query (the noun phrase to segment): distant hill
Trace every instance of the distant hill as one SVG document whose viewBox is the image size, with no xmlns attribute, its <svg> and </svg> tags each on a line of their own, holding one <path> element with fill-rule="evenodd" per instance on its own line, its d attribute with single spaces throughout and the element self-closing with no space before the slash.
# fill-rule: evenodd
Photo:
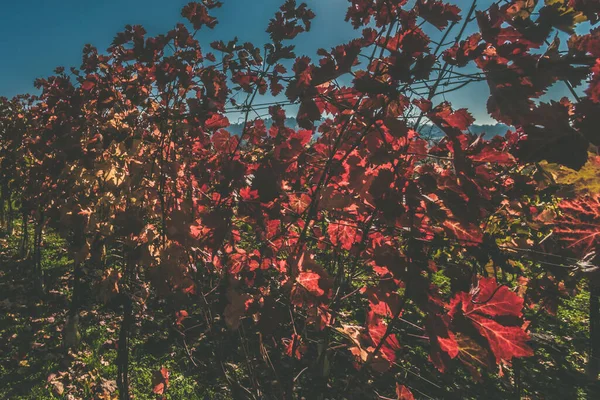
<svg viewBox="0 0 600 400">
<path fill-rule="evenodd" d="M 494 124 L 496 125 L 484 124 L 481 125 L 477 124 L 473 124 L 469 129 L 470 132 L 476 135 L 483 134 L 488 139 L 498 135 L 501 136 L 505 135 L 507 131 L 511 129 L 510 127 L 504 124 Z M 440 138 L 444 136 L 444 134 L 437 126 L 431 125 L 424 125 L 419 131 L 421 135 L 427 138 Z"/>
<path fill-rule="evenodd" d="M 470 127 L 469 131 L 474 134 L 478 135 L 483 133 L 486 138 L 490 138 L 498 135 L 502 136 L 511 128 L 504 124 L 497 124 L 493 125 L 487 124 L 475 124 Z M 437 126 L 431 125 L 424 125 L 419 130 L 419 131 L 423 137 L 432 139 L 444 137 L 443 133 Z M 227 129 L 228 131 L 237 136 L 241 135 L 243 128 L 243 123 L 237 123 L 235 124 L 231 124 Z M 294 117 L 286 118 L 285 125 L 294 129 L 298 129 L 298 125 Z M 269 119 L 265 119 L 265 124 L 268 130 L 273 122 Z"/>
</svg>

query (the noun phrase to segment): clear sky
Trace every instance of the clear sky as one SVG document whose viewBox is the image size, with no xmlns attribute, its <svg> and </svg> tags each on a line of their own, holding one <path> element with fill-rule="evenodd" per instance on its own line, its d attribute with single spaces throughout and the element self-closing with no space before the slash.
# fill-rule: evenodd
<svg viewBox="0 0 600 400">
<path fill-rule="evenodd" d="M 50 75 L 56 66 L 79 66 L 81 62 L 81 50 L 88 42 L 102 50 L 108 47 L 117 32 L 122 31 L 126 24 L 139 24 L 144 26 L 150 35 L 165 33 L 177 23 L 184 21 L 179 12 L 188 0 L 0 0 L 0 47 L 3 57 L 0 67 L 0 94 L 8 96 L 32 90 L 34 78 Z M 224 6 L 211 12 L 220 22 L 214 30 L 203 28 L 198 37 L 205 44 L 218 39 L 226 41 L 237 35 L 242 41 L 251 41 L 257 44 L 266 42 L 269 38 L 265 31 L 269 21 L 284 0 L 222 0 Z M 300 37 L 296 44 L 298 54 L 309 53 L 313 55 L 319 47 L 328 48 L 358 35 L 350 25 L 344 22 L 345 12 L 348 2 L 344 0 L 308 0 L 310 7 L 317 13 L 312 32 Z"/>
<path fill-rule="evenodd" d="M 49 76 L 56 66 L 79 66 L 81 62 L 81 51 L 84 45 L 89 43 L 102 50 L 107 48 L 117 32 L 122 31 L 126 24 L 139 24 L 144 26 L 150 35 L 164 33 L 183 20 L 179 13 L 188 0 L 0 0 L 0 50 L 3 58 L 0 64 L 0 96 L 10 97 L 20 93 L 35 93 L 33 82 L 35 78 Z M 265 31 L 269 20 L 284 0 L 222 0 L 223 7 L 212 12 L 220 22 L 214 30 L 202 29 L 199 38 L 201 42 L 207 44 L 218 39 L 226 41 L 237 35 L 241 40 L 261 44 L 269 40 Z M 311 32 L 299 36 L 295 42 L 297 54 L 304 54 L 314 57 L 318 48 L 329 48 L 360 35 L 344 19 L 349 2 L 345 0 L 304 0 L 316 14 Z M 468 107 L 479 123 L 491 123 L 484 106 L 487 96 L 487 84 L 478 83 L 447 97 L 457 107 Z M 468 8 L 470 0 L 453 0 L 461 7 Z M 479 9 L 487 7 L 492 0 L 479 0 Z M 556 88 L 558 94 L 566 93 L 564 89 Z"/>
</svg>

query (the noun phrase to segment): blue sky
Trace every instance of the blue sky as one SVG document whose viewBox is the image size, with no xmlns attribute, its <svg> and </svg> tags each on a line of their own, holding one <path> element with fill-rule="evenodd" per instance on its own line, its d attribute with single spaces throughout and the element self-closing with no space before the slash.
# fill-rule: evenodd
<svg viewBox="0 0 600 400">
<path fill-rule="evenodd" d="M 2 11 L 0 15 L 0 47 L 4 59 L 0 66 L 0 95 L 9 97 L 21 93 L 34 93 L 33 82 L 35 78 L 49 76 L 56 66 L 79 66 L 81 61 L 81 50 L 87 42 L 102 50 L 108 47 L 117 32 L 121 31 L 126 24 L 142 24 L 151 35 L 166 32 L 183 19 L 179 11 L 190 0 L 0 0 Z M 283 0 L 223 0 L 223 7 L 212 12 L 220 21 L 215 30 L 201 29 L 199 40 L 207 44 L 218 39 L 226 41 L 237 35 L 241 40 L 261 44 L 269 40 L 265 30 L 268 22 Z M 304 0 L 316 14 L 311 32 L 299 36 L 295 42 L 298 54 L 304 54 L 315 57 L 317 48 L 329 48 L 360 35 L 344 19 L 348 4 L 348 0 Z M 478 83 L 446 97 L 457 107 L 468 107 L 479 123 L 492 123 L 485 109 L 485 101 L 488 95 L 486 83 Z M 551 96 L 566 95 L 565 88 L 556 87 Z M 468 1 L 454 0 L 455 4 L 468 9 Z M 481 0 L 479 8 L 486 8 L 492 0 Z"/>
<path fill-rule="evenodd" d="M 4 58 L 0 66 L 0 94 L 8 96 L 32 90 L 34 78 L 50 75 L 56 66 L 80 66 L 82 46 L 89 43 L 102 50 L 108 47 L 117 32 L 122 31 L 126 24 L 141 24 L 152 35 L 166 32 L 178 22 L 184 22 L 179 10 L 190 0 L 0 0 L 2 11 L 0 15 L 0 45 Z M 214 31 L 203 28 L 198 39 L 207 44 L 217 39 L 228 40 L 237 35 L 241 40 L 261 43 L 269 40 L 265 30 L 269 21 L 283 1 L 279 0 L 223 0 L 224 6 L 212 12 L 220 21 Z M 350 25 L 344 22 L 345 11 L 348 4 L 346 0 L 309 0 L 310 6 L 317 14 L 313 30 L 297 42 L 298 53 L 314 53 L 320 47 L 328 48 L 357 35 Z"/>
</svg>

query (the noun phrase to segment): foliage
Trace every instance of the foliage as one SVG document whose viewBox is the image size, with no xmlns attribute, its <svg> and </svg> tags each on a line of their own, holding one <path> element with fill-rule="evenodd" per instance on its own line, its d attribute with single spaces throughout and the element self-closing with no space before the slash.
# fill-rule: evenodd
<svg viewBox="0 0 600 400">
<path fill-rule="evenodd" d="M 430 362 L 440 373 L 452 370 L 460 362 L 476 381 L 488 376 L 488 370 L 504 370 L 534 354 L 531 323 L 523 318 L 525 307 L 556 313 L 560 297 L 581 287 L 581 259 L 593 264 L 598 246 L 598 196 L 556 200 L 560 185 L 549 183 L 542 161 L 580 170 L 588 161 L 590 148 L 598 144 L 600 29 L 574 34 L 576 24 L 598 21 L 598 8 L 586 1 L 507 2 L 476 11 L 476 3 L 466 11 L 441 1 L 351 1 L 345 18 L 359 31 L 357 38 L 330 50 L 320 49 L 318 61 L 295 54 L 291 40 L 309 30 L 315 15 L 306 5 L 287 0 L 266 27 L 272 41 L 262 48 L 251 43 L 215 41 L 206 54 L 195 37 L 198 30 L 218 26 L 210 12 L 222 3 L 210 0 L 187 4 L 181 12 L 194 31 L 182 23 L 166 34 L 150 37 L 141 26 L 126 26 L 103 55 L 90 45 L 84 48 L 82 66 L 35 81 L 42 94 L 0 100 L 0 154 L 3 204 L 19 204 L 24 230 L 33 222 L 33 260 L 38 292 L 43 293 L 45 281 L 41 250 L 45 229 L 60 232 L 73 265 L 69 318 L 75 318 L 83 310 L 99 303 L 122 313 L 115 361 L 120 398 L 129 398 L 131 379 L 143 381 L 157 395 L 167 395 L 177 386 L 167 367 L 158 364 L 152 374 L 138 374 L 128 360 L 136 345 L 133 333 L 154 310 L 169 311 L 192 365 L 201 365 L 228 385 L 233 398 L 326 398 L 333 394 L 363 398 L 413 398 L 412 384 L 397 378 L 408 339 L 399 328 L 403 324 L 421 327 L 419 368 Z M 494 119 L 514 127 L 503 137 L 486 138 L 468 132 L 475 119 L 468 111 L 437 100 L 442 79 L 458 79 L 456 87 L 480 79 L 489 83 L 488 111 Z M 538 100 L 556 82 L 566 84 L 576 99 Z M 446 136 L 434 144 L 420 137 L 419 128 L 424 119 L 440 128 Z M 285 126 L 285 104 L 298 104 L 298 130 Z M 243 132 L 238 137 L 227 130 L 232 111 L 244 116 Z M 262 106 L 269 114 L 261 117 L 255 99 L 267 93 L 287 99 Z M 462 26 L 452 45 L 443 43 L 452 28 Z M 474 17 L 479 32 L 462 37 Z M 442 31 L 442 41 L 434 43 L 428 30 Z M 558 38 L 569 35 L 564 51 Z M 264 118 L 273 120 L 268 130 Z"/>
</svg>

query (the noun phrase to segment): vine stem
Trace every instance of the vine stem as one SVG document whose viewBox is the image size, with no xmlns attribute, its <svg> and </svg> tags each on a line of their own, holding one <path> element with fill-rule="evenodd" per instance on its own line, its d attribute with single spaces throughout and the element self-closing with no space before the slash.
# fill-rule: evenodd
<svg viewBox="0 0 600 400">
<path fill-rule="evenodd" d="M 476 8 L 477 0 L 473 0 L 471 6 L 463 24 L 458 34 L 455 39 L 454 44 L 458 44 L 467 26 L 471 20 L 472 15 Z M 436 94 L 437 89 L 443 78 L 449 65 L 448 62 L 445 62 L 440 71 L 436 80 L 434 84 L 431 88 L 428 95 L 427 99 L 431 100 Z M 413 129 L 417 131 L 422 119 L 424 115 L 424 111 L 421 111 Z M 440 46 L 439 44 L 436 52 L 439 50 Z M 452 24 L 448 31 L 454 26 Z M 441 43 L 445 40 L 443 40 L 439 43 Z"/>
<path fill-rule="evenodd" d="M 369 356 L 363 368 L 368 366 L 375 358 L 387 340 L 388 337 L 393 333 L 393 329 L 401 314 L 404 309 L 406 302 L 408 298 L 408 293 L 409 285 L 407 280 L 405 287 L 405 292 L 401 302 L 398 306 L 398 309 L 389 323 L 384 334 L 377 345 L 374 350 Z"/>
</svg>

